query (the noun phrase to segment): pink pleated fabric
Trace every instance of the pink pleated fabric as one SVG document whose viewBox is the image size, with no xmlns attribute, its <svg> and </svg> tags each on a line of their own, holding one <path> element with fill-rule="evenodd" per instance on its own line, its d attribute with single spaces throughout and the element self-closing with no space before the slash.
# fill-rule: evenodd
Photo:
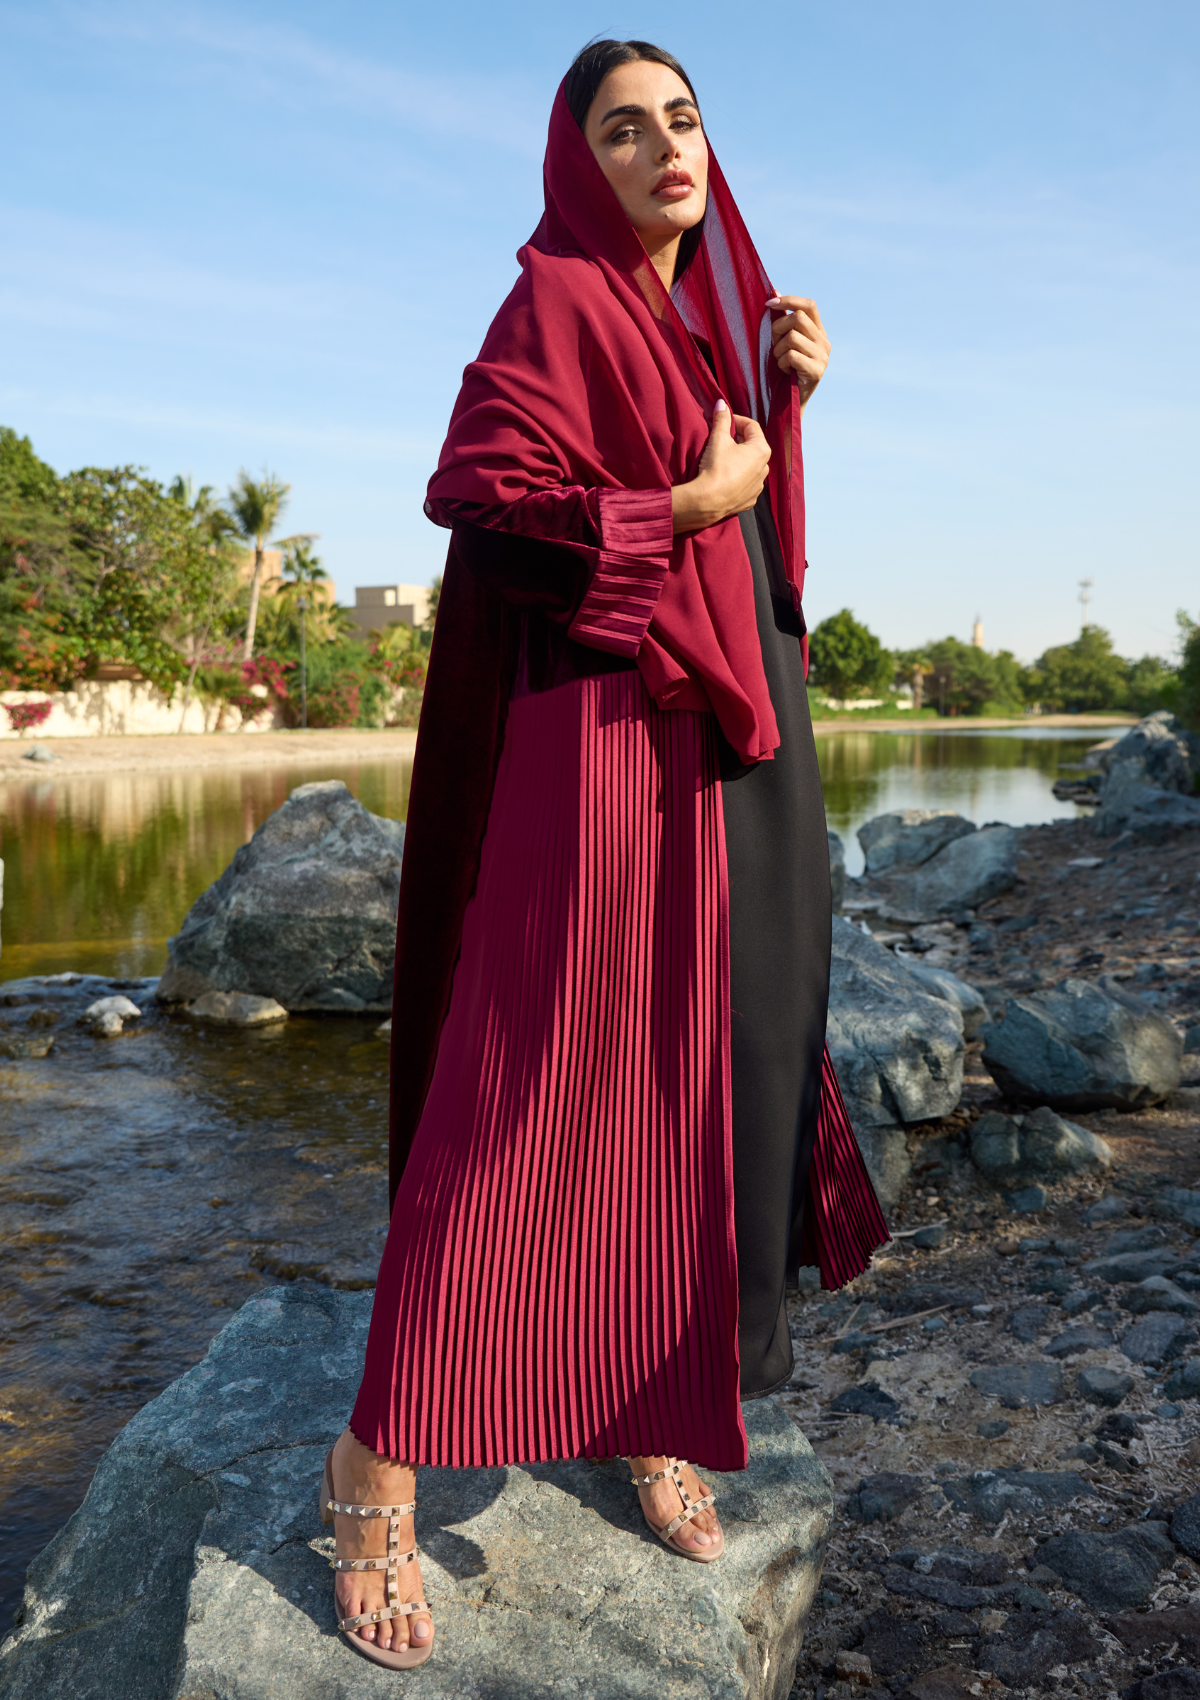
<svg viewBox="0 0 1200 1700">
<path fill-rule="evenodd" d="M 733 1219 L 728 1016 L 728 916 L 722 812 L 711 714 L 657 710 L 637 672 L 595 677 L 511 702 L 475 895 L 466 912 L 459 963 L 432 1082 L 393 1211 L 352 1430 L 365 1445 L 420 1465 L 477 1466 L 579 1457 L 674 1453 L 719 1470 L 744 1468 L 748 1457 L 738 1393 L 736 1256 Z"/>
<path fill-rule="evenodd" d="M 808 1199 L 802 1232 L 801 1263 L 819 1268 L 823 1289 L 838 1290 L 869 1267 L 872 1251 L 891 1238 L 847 1113 L 828 1046 L 823 1055 L 818 1127 L 809 1173 Z"/>
</svg>

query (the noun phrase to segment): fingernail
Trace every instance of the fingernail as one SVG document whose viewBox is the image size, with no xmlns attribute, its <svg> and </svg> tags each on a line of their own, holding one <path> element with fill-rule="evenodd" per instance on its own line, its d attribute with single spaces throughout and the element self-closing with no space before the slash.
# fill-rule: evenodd
<svg viewBox="0 0 1200 1700">
<path fill-rule="evenodd" d="M 781 299 L 777 296 L 770 297 L 765 304 L 769 308 L 782 306 Z"/>
<path fill-rule="evenodd" d="M 715 405 L 714 410 L 715 413 L 721 413 L 727 411 L 727 403 L 722 399 L 718 399 Z"/>
</svg>

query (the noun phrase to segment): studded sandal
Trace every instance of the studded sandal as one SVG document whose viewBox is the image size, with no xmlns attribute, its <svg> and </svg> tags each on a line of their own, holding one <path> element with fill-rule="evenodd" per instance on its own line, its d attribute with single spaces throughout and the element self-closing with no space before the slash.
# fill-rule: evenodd
<svg viewBox="0 0 1200 1700">
<path fill-rule="evenodd" d="M 386 1517 L 388 1521 L 387 1557 L 330 1560 L 330 1567 L 338 1571 L 386 1571 L 387 1607 L 338 1620 L 337 1628 L 354 1651 L 379 1665 L 396 1670 L 411 1669 L 424 1663 L 433 1651 L 433 1635 L 421 1646 L 410 1643 L 402 1652 L 381 1648 L 354 1632 L 362 1625 L 430 1611 L 426 1601 L 400 1603 L 398 1596 L 397 1566 L 416 1561 L 417 1547 L 405 1554 L 399 1554 L 399 1519 L 415 1512 L 415 1502 L 399 1505 L 371 1505 L 342 1502 L 333 1499 L 332 1450 L 326 1456 L 319 1510 L 322 1523 L 333 1524 L 335 1514 L 364 1518 Z"/>
<path fill-rule="evenodd" d="M 712 1535 L 712 1546 L 703 1549 L 680 1544 L 675 1538 L 678 1530 L 698 1514 L 713 1505 L 716 1495 L 711 1493 L 699 1499 L 692 1499 L 684 1485 L 682 1472 L 688 1460 L 668 1457 L 667 1468 L 646 1475 L 630 1477 L 632 1484 L 639 1488 L 651 1486 L 669 1477 L 673 1480 L 682 1502 L 683 1510 L 664 1527 L 658 1528 L 647 1515 L 646 1521 L 654 1533 L 675 1552 L 692 1561 L 703 1563 L 712 1563 L 724 1553 L 724 1533 L 719 1524 Z"/>
</svg>

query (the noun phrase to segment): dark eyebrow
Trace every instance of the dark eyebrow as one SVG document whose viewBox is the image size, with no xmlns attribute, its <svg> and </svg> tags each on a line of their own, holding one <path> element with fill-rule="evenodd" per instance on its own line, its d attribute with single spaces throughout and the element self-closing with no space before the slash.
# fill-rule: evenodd
<svg viewBox="0 0 1200 1700">
<path fill-rule="evenodd" d="M 611 109 L 605 113 L 600 122 L 602 126 L 612 118 L 618 116 L 646 116 L 646 108 L 636 104 L 628 104 Z M 665 103 L 663 110 L 669 112 L 688 107 L 698 111 L 698 106 L 690 96 L 679 96 Z"/>
</svg>

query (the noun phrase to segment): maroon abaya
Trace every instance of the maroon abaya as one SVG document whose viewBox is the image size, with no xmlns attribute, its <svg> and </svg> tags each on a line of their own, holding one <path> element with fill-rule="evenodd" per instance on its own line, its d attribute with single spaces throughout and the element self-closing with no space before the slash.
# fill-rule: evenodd
<svg viewBox="0 0 1200 1700">
<path fill-rule="evenodd" d="M 567 1456 L 678 1453 L 719 1469 L 743 1466 L 747 1452 L 738 1399 L 778 1386 L 792 1368 L 783 1304 L 784 1270 L 804 1257 L 834 1286 L 858 1274 L 886 1233 L 823 1046 L 829 958 L 829 890 L 823 814 L 802 676 L 802 495 L 796 386 L 768 363 L 771 288 L 713 160 L 704 240 L 669 301 L 559 94 L 546 157 L 547 215 L 522 257 L 523 275 L 466 376 L 427 511 L 453 528 L 414 769 L 400 911 L 393 1035 L 393 1212 L 352 1431 L 368 1446 L 415 1463 L 490 1464 Z M 776 452 L 760 511 L 683 538 L 672 536 L 670 486 L 694 475 L 717 391 L 762 421 Z"/>
</svg>

